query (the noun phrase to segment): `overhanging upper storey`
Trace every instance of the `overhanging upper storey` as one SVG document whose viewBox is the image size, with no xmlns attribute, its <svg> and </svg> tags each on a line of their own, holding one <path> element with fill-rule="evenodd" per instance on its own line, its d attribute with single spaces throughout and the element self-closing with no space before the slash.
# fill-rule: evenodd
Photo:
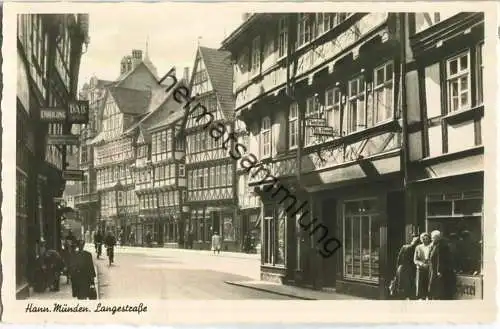
<svg viewBox="0 0 500 329">
<path fill-rule="evenodd" d="M 273 96 L 282 97 L 287 87 L 298 84 L 311 85 L 317 77 L 325 73 L 331 74 L 335 69 L 337 62 L 343 62 L 346 55 L 352 56 L 355 60 L 363 56 L 362 51 L 366 44 L 378 40 L 383 43 L 399 40 L 396 25 L 397 15 L 386 13 L 278 13 L 274 14 L 263 14 L 247 21 L 223 43 L 223 48 L 231 51 L 234 64 L 234 78 L 233 91 L 236 97 L 235 104 L 237 115 L 264 99 Z"/>
</svg>

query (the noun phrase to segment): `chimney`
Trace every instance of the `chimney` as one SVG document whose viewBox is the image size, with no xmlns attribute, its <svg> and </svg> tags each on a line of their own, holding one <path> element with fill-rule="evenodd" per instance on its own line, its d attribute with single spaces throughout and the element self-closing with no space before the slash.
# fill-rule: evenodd
<svg viewBox="0 0 500 329">
<path fill-rule="evenodd" d="M 132 55 L 133 59 L 138 60 L 142 60 L 142 50 L 139 50 L 136 49 L 132 50 Z"/>
<path fill-rule="evenodd" d="M 184 67 L 184 73 L 183 77 L 186 82 L 189 82 L 189 67 Z"/>
<path fill-rule="evenodd" d="M 249 19 L 249 17 L 252 15 L 249 13 L 244 13 L 243 15 L 242 13 L 242 18 L 243 22 L 244 22 Z"/>
</svg>

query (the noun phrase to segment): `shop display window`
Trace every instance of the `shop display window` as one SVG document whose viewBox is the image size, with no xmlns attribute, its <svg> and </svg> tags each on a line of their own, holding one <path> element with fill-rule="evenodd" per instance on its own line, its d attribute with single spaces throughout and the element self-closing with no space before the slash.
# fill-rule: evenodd
<svg viewBox="0 0 500 329">
<path fill-rule="evenodd" d="M 370 281 L 378 282 L 379 278 L 380 235 L 379 230 L 378 215 L 376 207 L 376 200 L 371 199 L 369 200 L 363 200 L 349 201 L 344 203 L 344 211 L 343 216 L 344 228 L 343 232 L 344 248 L 344 277 L 348 279 Z"/>
<path fill-rule="evenodd" d="M 426 199 L 426 229 L 429 233 L 436 229 L 440 231 L 444 240 L 448 243 L 452 252 L 455 270 L 457 274 L 472 275 L 477 275 L 481 273 L 482 263 L 482 238 L 483 234 L 482 229 L 482 215 L 483 201 L 482 192 L 478 191 L 473 191 L 469 192 L 464 192 L 428 195 Z"/>
</svg>

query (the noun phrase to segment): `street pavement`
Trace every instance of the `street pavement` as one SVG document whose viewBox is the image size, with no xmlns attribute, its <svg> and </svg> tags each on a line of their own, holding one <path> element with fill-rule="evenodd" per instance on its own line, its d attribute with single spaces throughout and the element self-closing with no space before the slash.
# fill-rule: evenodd
<svg viewBox="0 0 500 329">
<path fill-rule="evenodd" d="M 216 256 L 209 252 L 162 248 L 115 247 L 115 263 L 108 267 L 108 260 L 105 254 L 99 259 L 95 259 L 95 251 L 93 254 L 99 277 L 100 299 L 112 299 L 137 298 L 150 299 L 201 300 L 205 299 L 220 300 L 265 299 L 292 299 L 289 297 L 225 283 L 229 281 L 247 281 L 258 280 L 260 261 L 258 257 L 247 255 L 238 255 L 231 253 L 222 253 Z"/>
</svg>

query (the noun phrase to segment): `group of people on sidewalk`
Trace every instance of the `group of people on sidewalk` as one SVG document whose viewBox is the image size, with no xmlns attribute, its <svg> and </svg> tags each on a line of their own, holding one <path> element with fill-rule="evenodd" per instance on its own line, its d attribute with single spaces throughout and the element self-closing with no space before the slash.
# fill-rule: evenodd
<svg viewBox="0 0 500 329">
<path fill-rule="evenodd" d="M 96 275 L 91 254 L 84 250 L 85 241 L 82 239 L 77 239 L 70 230 L 63 242 L 60 250 L 48 249 L 46 242 L 42 239 L 39 243 L 39 250 L 36 259 L 36 264 L 34 276 L 34 290 L 41 293 L 45 292 L 47 288 L 51 291 L 60 291 L 60 276 L 63 275 L 67 277 L 67 285 L 71 282 L 72 292 L 72 296 L 81 299 L 96 299 L 95 279 Z"/>
<path fill-rule="evenodd" d="M 396 274 L 390 285 L 389 289 L 392 296 L 397 299 L 442 300 L 449 300 L 454 298 L 456 283 L 456 276 L 453 264 L 453 255 L 449 244 L 443 239 L 440 231 L 436 230 L 429 233 L 425 232 L 417 236 L 413 236 L 410 243 L 402 246 L 398 255 L 397 262 Z"/>
</svg>

